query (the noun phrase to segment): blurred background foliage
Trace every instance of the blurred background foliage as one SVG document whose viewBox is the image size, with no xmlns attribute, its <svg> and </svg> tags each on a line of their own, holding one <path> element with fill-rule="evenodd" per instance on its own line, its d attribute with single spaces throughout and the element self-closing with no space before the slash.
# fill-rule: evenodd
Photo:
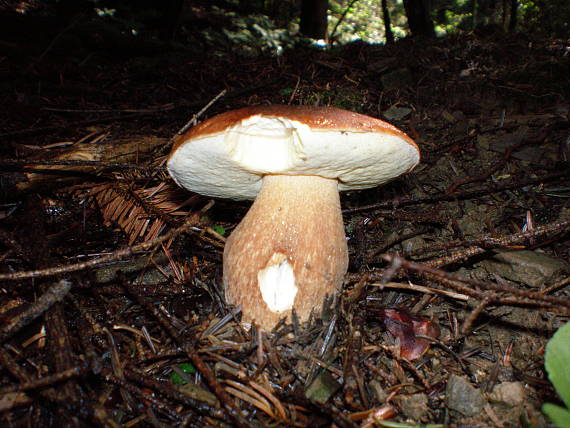
<svg viewBox="0 0 570 428">
<path fill-rule="evenodd" d="M 71 24 L 80 17 L 82 26 L 87 22 L 111 27 L 108 32 L 117 32 L 140 40 L 166 42 L 169 46 L 214 54 L 236 53 L 246 55 L 256 55 L 262 53 L 278 54 L 293 45 L 306 44 L 318 44 L 331 46 L 359 41 L 380 44 L 408 36 L 417 36 L 418 32 L 409 26 L 409 8 L 423 5 L 426 9 L 424 16 L 429 28 L 425 35 L 438 37 L 472 31 L 487 33 L 514 32 L 531 33 L 542 36 L 567 37 L 570 13 L 570 1 L 566 0 L 328 0 L 169 0 L 42 0 L 16 1 L 2 0 L 0 4 L 3 21 L 9 21 L 5 14 L 36 15 L 52 15 Z M 303 2 L 325 4 L 327 32 L 320 41 L 303 36 L 300 32 Z M 386 33 L 385 16 L 390 20 L 388 28 L 392 35 Z M 383 3 L 388 15 L 382 13 Z M 5 26 L 3 33 L 11 30 Z"/>
</svg>

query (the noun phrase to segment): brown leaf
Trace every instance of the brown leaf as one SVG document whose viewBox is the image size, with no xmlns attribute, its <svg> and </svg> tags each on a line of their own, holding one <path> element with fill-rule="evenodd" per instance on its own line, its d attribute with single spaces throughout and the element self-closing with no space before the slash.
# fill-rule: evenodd
<svg viewBox="0 0 570 428">
<path fill-rule="evenodd" d="M 402 309 L 383 309 L 382 314 L 384 323 L 387 329 L 393 336 L 399 340 L 400 346 L 400 356 L 411 361 L 420 358 L 429 347 L 431 341 L 417 336 L 425 336 L 433 338 L 437 338 L 440 332 L 439 325 L 432 319 L 414 315 Z"/>
</svg>

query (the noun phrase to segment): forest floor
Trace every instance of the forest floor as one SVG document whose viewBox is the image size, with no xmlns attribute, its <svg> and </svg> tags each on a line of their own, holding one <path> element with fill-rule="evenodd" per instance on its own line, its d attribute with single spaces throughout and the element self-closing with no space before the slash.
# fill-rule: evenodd
<svg viewBox="0 0 570 428">
<path fill-rule="evenodd" d="M 544 371 L 545 343 L 570 316 L 570 227 L 569 46 L 561 40 L 532 39 L 523 35 L 465 35 L 430 41 L 402 40 L 390 47 L 355 43 L 328 51 L 305 47 L 286 51 L 280 55 L 244 56 L 221 50 L 198 55 L 181 48 L 143 53 L 88 51 L 82 34 L 59 39 L 48 49 L 33 49 L 34 40 L 4 41 L 0 64 L 0 142 L 1 183 L 0 228 L 0 422 L 1 426 L 303 426 L 374 427 L 386 420 L 410 424 L 492 427 L 547 426 L 541 407 L 546 402 L 560 403 Z M 351 261 L 339 304 L 309 326 L 282 326 L 271 335 L 243 330 L 221 298 L 221 264 L 224 237 L 244 216 L 249 203 L 211 200 L 176 188 L 163 167 L 174 135 L 203 107 L 198 122 L 226 110 L 263 103 L 331 105 L 383 118 L 405 130 L 421 146 L 422 162 L 413 172 L 387 185 L 341 196 Z"/>
</svg>

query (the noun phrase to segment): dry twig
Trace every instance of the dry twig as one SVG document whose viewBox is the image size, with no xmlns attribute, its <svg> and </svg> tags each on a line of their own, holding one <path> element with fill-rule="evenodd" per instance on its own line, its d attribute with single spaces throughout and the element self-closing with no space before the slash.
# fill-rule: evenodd
<svg viewBox="0 0 570 428">
<path fill-rule="evenodd" d="M 188 227 L 199 224 L 199 214 L 194 213 L 185 221 L 183 225 L 155 239 L 138 244 L 131 247 L 127 247 L 116 251 L 108 255 L 97 258 L 89 261 L 73 264 L 36 270 L 16 272 L 14 273 L 0 274 L 0 280 L 7 280 L 11 281 L 29 278 L 34 278 L 47 277 L 65 273 L 75 272 L 96 267 L 111 262 L 120 260 L 131 257 L 135 254 L 147 251 L 175 237 L 188 229 Z"/>
<path fill-rule="evenodd" d="M 0 343 L 2 343 L 8 339 L 21 329 L 41 315 L 53 305 L 64 298 L 71 288 L 71 282 L 67 280 L 61 280 L 54 284 L 26 311 L 11 319 L 9 323 L 4 325 L 0 330 Z"/>
</svg>

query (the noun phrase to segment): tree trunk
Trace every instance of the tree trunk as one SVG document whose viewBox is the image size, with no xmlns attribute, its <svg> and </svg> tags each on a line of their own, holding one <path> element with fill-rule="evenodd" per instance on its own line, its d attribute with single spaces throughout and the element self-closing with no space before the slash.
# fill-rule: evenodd
<svg viewBox="0 0 570 428">
<path fill-rule="evenodd" d="M 160 12 L 161 16 L 159 24 L 160 26 L 160 37 L 162 41 L 170 42 L 174 40 L 176 32 L 179 26 L 183 10 L 184 2 L 181 0 L 168 0 L 160 3 Z"/>
<path fill-rule="evenodd" d="M 435 31 L 433 22 L 430 16 L 430 7 L 429 0 L 404 0 L 404 5 L 410 30 L 412 36 L 435 37 Z"/>
<path fill-rule="evenodd" d="M 518 0 L 511 0 L 511 4 L 509 25 L 508 30 L 511 33 L 515 31 L 517 25 L 518 11 Z"/>
<path fill-rule="evenodd" d="M 387 0 L 381 0 L 381 6 L 385 30 L 385 34 L 386 44 L 390 44 L 394 43 L 394 36 L 393 32 L 391 28 L 391 20 L 388 9 L 387 4 Z"/>
<path fill-rule="evenodd" d="M 302 34 L 315 39 L 327 39 L 327 22 L 328 0 L 302 0 L 301 9 L 301 17 L 300 30 Z"/>
<path fill-rule="evenodd" d="M 487 27 L 494 26 L 498 23 L 497 10 L 497 2 L 494 0 L 474 0 L 473 4 L 474 10 L 473 14 L 474 18 L 474 28 L 483 28 Z"/>
</svg>

